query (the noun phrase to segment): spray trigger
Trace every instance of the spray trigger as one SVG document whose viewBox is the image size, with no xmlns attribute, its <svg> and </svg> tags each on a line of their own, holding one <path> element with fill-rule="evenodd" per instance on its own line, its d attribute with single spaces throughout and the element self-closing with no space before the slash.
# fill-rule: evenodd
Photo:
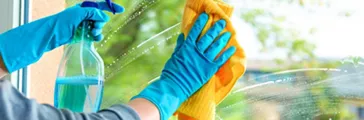
<svg viewBox="0 0 364 120">
<path fill-rule="evenodd" d="M 111 0 L 105 0 L 108 5 L 108 6 L 111 10 L 113 13 L 114 15 L 116 12 L 116 11 L 113 6 L 113 4 Z"/>
<path fill-rule="evenodd" d="M 90 1 L 85 1 L 80 5 L 83 7 L 91 7 L 98 8 L 98 6 L 99 8 L 98 3 Z M 105 0 L 108 6 L 114 15 L 116 12 L 116 11 L 113 6 L 113 4 L 111 0 Z"/>
</svg>

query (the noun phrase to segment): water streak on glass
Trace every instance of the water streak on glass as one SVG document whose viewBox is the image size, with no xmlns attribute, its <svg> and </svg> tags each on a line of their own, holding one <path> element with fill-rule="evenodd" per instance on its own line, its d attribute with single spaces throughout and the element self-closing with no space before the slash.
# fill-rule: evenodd
<svg viewBox="0 0 364 120">
<path fill-rule="evenodd" d="M 351 120 L 364 119 L 364 81 L 364 54 L 361 42 L 364 25 L 361 21 L 364 21 L 364 2 L 355 0 L 312 0 L 308 2 L 303 0 L 223 0 L 235 7 L 232 20 L 238 33 L 237 38 L 247 54 L 248 61 L 246 74 L 239 81 L 232 91 L 218 107 L 216 116 L 216 120 L 259 120 L 263 119 L 276 120 Z M 157 80 L 165 63 L 171 55 L 174 49 L 177 36 L 180 32 L 180 28 L 185 0 L 114 0 L 114 2 L 124 5 L 126 9 L 125 13 L 111 17 L 111 21 L 104 28 L 105 39 L 96 45 L 98 50 L 105 62 L 106 76 L 103 104 L 103 108 L 119 103 L 125 103 L 150 83 Z M 80 0 L 66 0 L 69 6 L 76 4 Z"/>
</svg>

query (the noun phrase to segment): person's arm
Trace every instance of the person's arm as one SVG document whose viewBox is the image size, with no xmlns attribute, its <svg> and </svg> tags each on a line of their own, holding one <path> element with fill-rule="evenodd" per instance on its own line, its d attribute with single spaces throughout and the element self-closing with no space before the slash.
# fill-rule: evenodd
<svg viewBox="0 0 364 120">
<path fill-rule="evenodd" d="M 35 62 L 42 56 L 42 54 L 65 44 L 70 43 L 73 36 L 73 33 L 80 23 L 85 20 L 90 20 L 95 21 L 95 26 L 92 31 L 92 35 L 95 39 L 95 41 L 99 41 L 103 37 L 101 33 L 102 28 L 109 19 L 107 15 L 100 10 L 110 11 L 107 4 L 101 1 L 99 9 L 93 8 L 82 8 L 78 6 L 73 7 L 55 15 L 44 18 L 8 31 L 0 35 L 0 55 L 2 60 L 0 60 L 0 77 L 5 76 L 8 72 L 12 72 Z M 139 118 L 137 113 L 130 107 L 126 105 L 118 104 L 106 109 L 100 111 L 96 113 L 75 113 L 68 110 L 60 110 L 45 104 L 40 104 L 33 100 L 30 100 L 25 97 L 14 88 L 9 81 L 5 80 L 0 82 L 0 120 L 21 120 L 25 119 L 30 120 L 50 120 L 48 119 L 57 120 L 138 120 Z M 124 8 L 113 3 L 113 7 L 117 13 L 123 12 Z M 37 32 L 33 31 L 37 28 Z"/>
<path fill-rule="evenodd" d="M 112 108 L 106 109 L 102 111 L 97 114 L 91 114 L 90 113 L 89 118 L 99 118 L 96 120 L 108 120 L 109 118 L 106 116 L 104 114 L 109 114 L 110 118 L 111 117 L 121 118 L 119 119 L 110 119 L 111 120 L 139 120 L 137 119 L 146 120 L 158 120 L 160 119 L 159 112 L 156 106 L 152 103 L 145 99 L 141 98 L 138 98 L 133 100 L 128 103 L 129 107 L 126 105 L 114 105 Z M 38 106 L 40 106 L 36 108 L 44 108 L 39 110 L 39 112 L 44 111 L 48 111 L 47 113 L 48 115 L 52 115 L 52 118 L 56 117 L 51 114 L 49 114 L 49 112 L 60 113 L 56 115 L 58 115 L 61 117 L 65 116 L 64 117 L 68 120 L 72 120 L 67 118 L 71 117 L 72 118 L 77 117 L 73 120 L 92 120 L 94 119 L 82 119 L 83 116 L 87 115 L 73 113 L 67 110 L 58 110 L 48 105 L 37 104 L 35 101 L 28 100 L 28 99 L 24 97 L 15 90 L 14 89 L 9 87 L 9 85 L 0 85 L 0 96 L 1 95 L 6 93 L 3 92 L 8 91 L 12 91 L 10 95 L 13 99 L 17 99 L 14 101 L 20 101 L 15 103 L 29 104 L 33 104 L 34 107 Z M 5 66 L 4 66 L 0 55 L 0 78 L 1 78 L 7 74 Z M 15 102 L 12 100 L 7 100 L 4 98 L 0 98 L 0 106 L 5 105 L 11 106 Z M 8 112 L 13 110 L 7 109 L 5 110 L 0 110 L 0 116 L 5 116 Z M 5 86 L 9 88 L 1 87 L 1 86 Z M 6 102 L 12 102 L 10 103 L 4 103 Z M 105 116 L 103 119 L 101 116 Z M 9 107 L 12 108 L 17 108 L 15 107 Z M 81 118 L 76 118 L 80 116 Z M 26 108 L 29 109 L 33 109 L 31 108 Z M 6 116 L 10 116 L 12 115 L 8 115 Z M 15 110 L 18 111 L 20 110 Z"/>
<path fill-rule="evenodd" d="M 138 114 L 130 107 L 126 105 L 120 104 L 113 105 L 113 106 L 95 113 L 76 113 L 69 110 L 63 109 L 57 109 L 50 105 L 44 104 L 40 104 L 33 100 L 28 99 L 20 93 L 13 87 L 9 81 L 5 80 L 0 81 L 0 120 L 59 120 L 140 120 Z"/>
<path fill-rule="evenodd" d="M 128 104 L 129 106 L 135 110 L 138 114 L 141 120 L 160 120 L 160 114 L 158 108 L 151 102 L 143 98 L 135 98 L 137 99 L 131 100 Z"/>
<path fill-rule="evenodd" d="M 171 58 L 167 61 L 160 77 L 160 78 L 149 85 L 140 93 L 132 98 L 130 105 L 136 110 L 142 119 L 149 120 L 168 120 L 179 107 L 186 100 L 204 85 L 236 51 L 236 47 L 231 47 L 227 49 L 220 55 L 219 54 L 226 46 L 231 36 L 229 32 L 222 33 L 227 23 L 223 20 L 217 21 L 203 36 L 201 33 L 208 20 L 209 15 L 203 13 L 197 19 L 189 33 L 185 38 L 183 33 L 178 38 L 176 47 Z M 200 35 L 202 39 L 198 39 Z"/>
<path fill-rule="evenodd" d="M 69 8 L 59 13 L 23 25 L 0 34 L 0 54 L 2 58 L 4 66 L 6 66 L 6 72 L 11 73 L 25 67 L 36 62 L 41 58 L 43 54 L 63 45 L 71 43 L 74 36 L 74 33 L 82 22 L 87 20 L 94 21 L 94 25 L 90 33 L 90 37 L 94 38 L 95 41 L 99 41 L 103 39 L 102 30 L 104 26 L 110 19 L 107 14 L 101 10 L 112 11 L 105 2 L 101 2 L 98 4 L 98 8 L 82 7 L 78 5 Z M 124 11 L 123 7 L 113 3 L 113 7 L 116 13 L 120 13 Z"/>
<path fill-rule="evenodd" d="M 8 74 L 8 73 L 3 62 L 1 55 L 0 56 L 0 78 L 1 78 Z"/>
</svg>

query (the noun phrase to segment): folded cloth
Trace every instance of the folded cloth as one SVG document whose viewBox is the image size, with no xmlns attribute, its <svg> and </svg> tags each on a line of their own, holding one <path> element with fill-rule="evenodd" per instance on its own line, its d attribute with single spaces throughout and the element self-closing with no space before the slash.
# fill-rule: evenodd
<svg viewBox="0 0 364 120">
<path fill-rule="evenodd" d="M 236 39 L 236 32 L 234 28 L 230 19 L 233 11 L 233 7 L 228 5 L 220 0 L 187 0 L 184 12 L 182 24 L 182 31 L 186 36 L 193 25 L 194 22 L 200 14 L 204 12 L 209 15 L 209 19 L 202 33 L 205 34 L 210 27 L 212 27 L 215 22 L 221 19 L 226 19 L 227 25 L 223 32 L 230 32 L 232 35 L 230 40 L 228 44 L 223 51 L 232 46 L 235 46 L 237 49 L 235 53 L 204 86 L 186 101 L 182 104 L 175 114 L 181 120 L 214 120 L 215 118 L 216 107 L 230 92 L 237 81 L 244 73 L 246 69 L 246 57 L 244 51 Z"/>
</svg>

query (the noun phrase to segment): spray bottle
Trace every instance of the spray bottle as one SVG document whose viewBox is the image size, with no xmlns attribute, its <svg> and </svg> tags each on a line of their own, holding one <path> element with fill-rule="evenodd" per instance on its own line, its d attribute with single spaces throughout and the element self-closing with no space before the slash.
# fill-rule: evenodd
<svg viewBox="0 0 364 120">
<path fill-rule="evenodd" d="M 61 61 L 56 81 L 54 99 L 54 104 L 56 108 L 63 109 L 68 109 L 74 112 L 95 112 L 99 110 L 101 104 L 103 92 L 104 82 L 104 63 L 101 57 L 96 51 L 93 43 L 93 39 L 90 33 L 93 26 L 93 21 L 84 21 L 77 29 L 71 44 L 67 45 L 65 49 L 65 52 Z M 98 6 L 97 0 L 86 0 L 80 5 L 83 7 L 93 7 L 97 8 Z M 113 10 L 111 0 L 106 0 L 110 8 Z"/>
</svg>

